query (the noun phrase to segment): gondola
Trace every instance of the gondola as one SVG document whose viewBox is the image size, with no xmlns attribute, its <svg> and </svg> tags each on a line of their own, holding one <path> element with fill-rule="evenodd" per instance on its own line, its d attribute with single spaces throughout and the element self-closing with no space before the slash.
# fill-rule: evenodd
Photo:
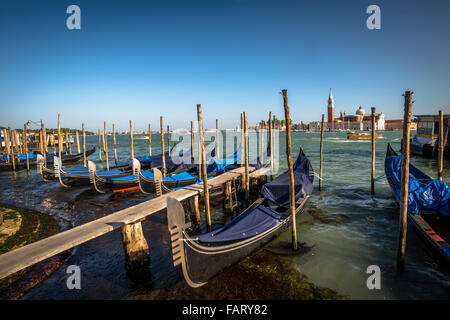
<svg viewBox="0 0 450 320">
<path fill-rule="evenodd" d="M 201 181 L 198 177 L 190 172 L 183 172 L 163 178 L 161 173 L 159 170 L 147 171 L 141 172 L 139 169 L 138 174 L 138 179 L 139 189 L 144 193 L 161 195 L 161 194 L 173 191 Z M 232 157 L 223 159 L 210 158 L 207 163 L 207 167 L 208 179 L 222 173 L 227 170 L 228 167 L 235 165 L 240 157 L 240 149 L 234 153 Z"/>
<path fill-rule="evenodd" d="M 83 153 L 76 154 L 67 154 L 61 155 L 62 163 L 71 163 L 79 161 L 83 157 Z M 8 163 L 2 159 L 0 162 L 0 171 L 4 171 L 13 170 L 13 166 L 11 161 Z M 25 159 L 18 162 L 16 160 L 15 166 L 16 170 L 27 169 L 26 158 L 25 154 Z M 29 163 L 30 167 L 34 167 L 38 165 L 38 160 L 40 155 L 38 154 L 33 157 L 29 157 Z M 46 154 L 46 165 L 52 165 L 54 162 L 54 158 L 57 155 L 51 154 Z M 92 149 L 86 151 L 86 157 L 94 153 L 96 149 L 94 146 Z"/>
<path fill-rule="evenodd" d="M 450 263 L 450 188 L 442 181 L 433 179 L 412 165 L 410 163 L 408 201 L 408 219 L 421 237 L 429 246 L 437 256 L 441 258 L 447 265 Z M 394 151 L 390 144 L 388 143 L 385 161 L 385 171 L 388 182 L 394 194 L 397 201 L 399 202 L 401 190 L 401 156 Z"/>
<path fill-rule="evenodd" d="M 93 185 L 96 191 L 100 193 L 105 193 L 109 191 L 116 192 L 130 192 L 139 190 L 139 176 L 143 176 L 147 179 L 152 179 L 154 174 L 151 169 L 162 169 L 162 158 L 160 155 L 159 158 L 152 162 L 150 168 L 141 172 L 142 166 L 139 160 L 135 158 L 134 161 L 134 172 L 129 172 L 125 175 L 117 177 L 103 176 L 97 172 L 93 163 L 88 163 L 89 169 L 90 181 Z M 180 163 L 173 158 L 166 155 L 165 159 L 166 167 L 166 172 L 169 176 L 165 177 L 164 180 L 173 180 L 181 187 L 197 182 L 197 176 L 196 174 L 197 166 L 191 156 L 188 161 L 183 161 Z M 156 189 L 151 189 L 148 186 L 147 193 L 155 193 Z M 192 152 L 189 150 L 182 153 L 189 155 Z M 215 155 L 215 149 L 210 154 Z"/>
<path fill-rule="evenodd" d="M 211 278 L 223 270 L 267 244 L 278 236 L 292 224 L 292 218 L 290 211 L 289 188 L 289 174 L 285 172 L 272 181 L 264 185 L 261 191 L 260 196 L 255 202 L 239 215 L 223 227 L 211 232 L 197 236 L 189 236 L 185 230 L 191 226 L 185 222 L 185 213 L 182 205 L 178 200 L 168 197 L 167 204 L 168 227 L 172 243 L 172 250 L 174 266 L 181 264 L 184 278 L 191 287 L 198 287 L 203 285 Z M 302 212 L 312 193 L 314 176 L 313 169 L 308 159 L 301 148 L 298 157 L 293 166 L 295 186 L 295 213 L 298 214 Z"/>
<path fill-rule="evenodd" d="M 89 167 L 80 167 L 67 169 L 63 168 L 61 163 L 58 161 L 58 157 L 54 157 L 54 164 L 53 169 L 49 169 L 42 165 L 37 168 L 44 181 L 57 180 L 64 186 L 78 186 L 89 185 L 91 180 L 89 174 Z M 108 170 L 101 168 L 95 167 L 95 172 L 101 177 L 113 178 L 126 176 L 130 174 L 132 169 L 131 161 L 119 161 L 116 166 L 112 167 Z M 152 165 L 157 166 L 162 155 L 158 155 L 156 156 L 144 156 L 137 159 L 141 159 L 141 165 L 145 168 L 151 168 Z M 168 156 L 168 151 L 165 155 Z"/>
</svg>

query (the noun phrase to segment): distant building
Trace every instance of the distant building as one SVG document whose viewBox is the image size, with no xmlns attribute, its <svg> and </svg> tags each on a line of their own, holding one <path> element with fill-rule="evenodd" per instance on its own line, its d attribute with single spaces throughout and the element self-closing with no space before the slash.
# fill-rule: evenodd
<svg viewBox="0 0 450 320">
<path fill-rule="evenodd" d="M 334 111 L 334 99 L 330 88 L 327 108 L 328 114 L 328 122 L 325 123 L 325 131 L 358 131 L 371 130 L 372 126 L 372 115 L 366 116 L 365 110 L 360 106 L 356 111 L 354 115 L 347 115 L 345 111 L 344 113 L 340 112 L 340 116 L 337 118 L 335 118 Z M 383 112 L 375 115 L 375 130 L 385 130 L 385 116 Z M 317 121 L 310 123 L 310 131 L 319 131 L 321 126 L 321 122 Z"/>
<path fill-rule="evenodd" d="M 327 109 L 328 111 L 328 122 L 333 122 L 335 120 L 334 115 L 334 100 L 332 95 L 332 91 L 330 87 L 330 89 L 328 103 Z"/>
</svg>

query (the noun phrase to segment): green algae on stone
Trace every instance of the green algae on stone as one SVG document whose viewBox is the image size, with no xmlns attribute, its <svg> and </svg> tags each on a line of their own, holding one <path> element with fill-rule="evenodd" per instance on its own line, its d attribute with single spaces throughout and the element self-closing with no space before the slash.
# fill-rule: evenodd
<svg viewBox="0 0 450 320">
<path fill-rule="evenodd" d="M 25 209 L 0 204 L 0 211 L 4 213 L 4 219 L 10 219 L 16 217 L 21 216 L 22 222 L 19 230 L 8 238 L 2 237 L 3 244 L 0 247 L 0 255 L 23 246 L 50 236 L 59 232 L 59 224 L 49 215 Z M 0 280 L 0 294 L 3 294 L 16 284 L 27 274 L 31 267 L 29 267 Z"/>
</svg>

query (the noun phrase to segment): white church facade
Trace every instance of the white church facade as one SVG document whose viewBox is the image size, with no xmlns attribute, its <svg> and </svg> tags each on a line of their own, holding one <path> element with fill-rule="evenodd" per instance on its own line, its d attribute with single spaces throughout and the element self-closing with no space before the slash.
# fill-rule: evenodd
<svg viewBox="0 0 450 320">
<path fill-rule="evenodd" d="M 341 112 L 339 117 L 335 117 L 334 104 L 334 99 L 330 88 L 329 99 L 328 97 L 327 115 L 328 117 L 325 123 L 325 131 L 367 131 L 372 129 L 372 115 L 366 115 L 366 111 L 360 106 L 356 111 L 354 115 L 347 115 L 346 112 Z M 375 115 L 375 130 L 385 130 L 385 116 L 383 112 Z M 321 121 L 310 122 L 310 131 L 320 131 L 321 127 Z"/>
</svg>

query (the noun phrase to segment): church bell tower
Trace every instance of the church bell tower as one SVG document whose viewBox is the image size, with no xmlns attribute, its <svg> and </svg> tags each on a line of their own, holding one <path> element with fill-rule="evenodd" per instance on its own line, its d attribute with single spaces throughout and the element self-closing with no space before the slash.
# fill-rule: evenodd
<svg viewBox="0 0 450 320">
<path fill-rule="evenodd" d="M 333 122 L 335 120 L 334 115 L 334 100 L 332 94 L 331 87 L 330 90 L 328 102 L 328 122 Z"/>
</svg>

